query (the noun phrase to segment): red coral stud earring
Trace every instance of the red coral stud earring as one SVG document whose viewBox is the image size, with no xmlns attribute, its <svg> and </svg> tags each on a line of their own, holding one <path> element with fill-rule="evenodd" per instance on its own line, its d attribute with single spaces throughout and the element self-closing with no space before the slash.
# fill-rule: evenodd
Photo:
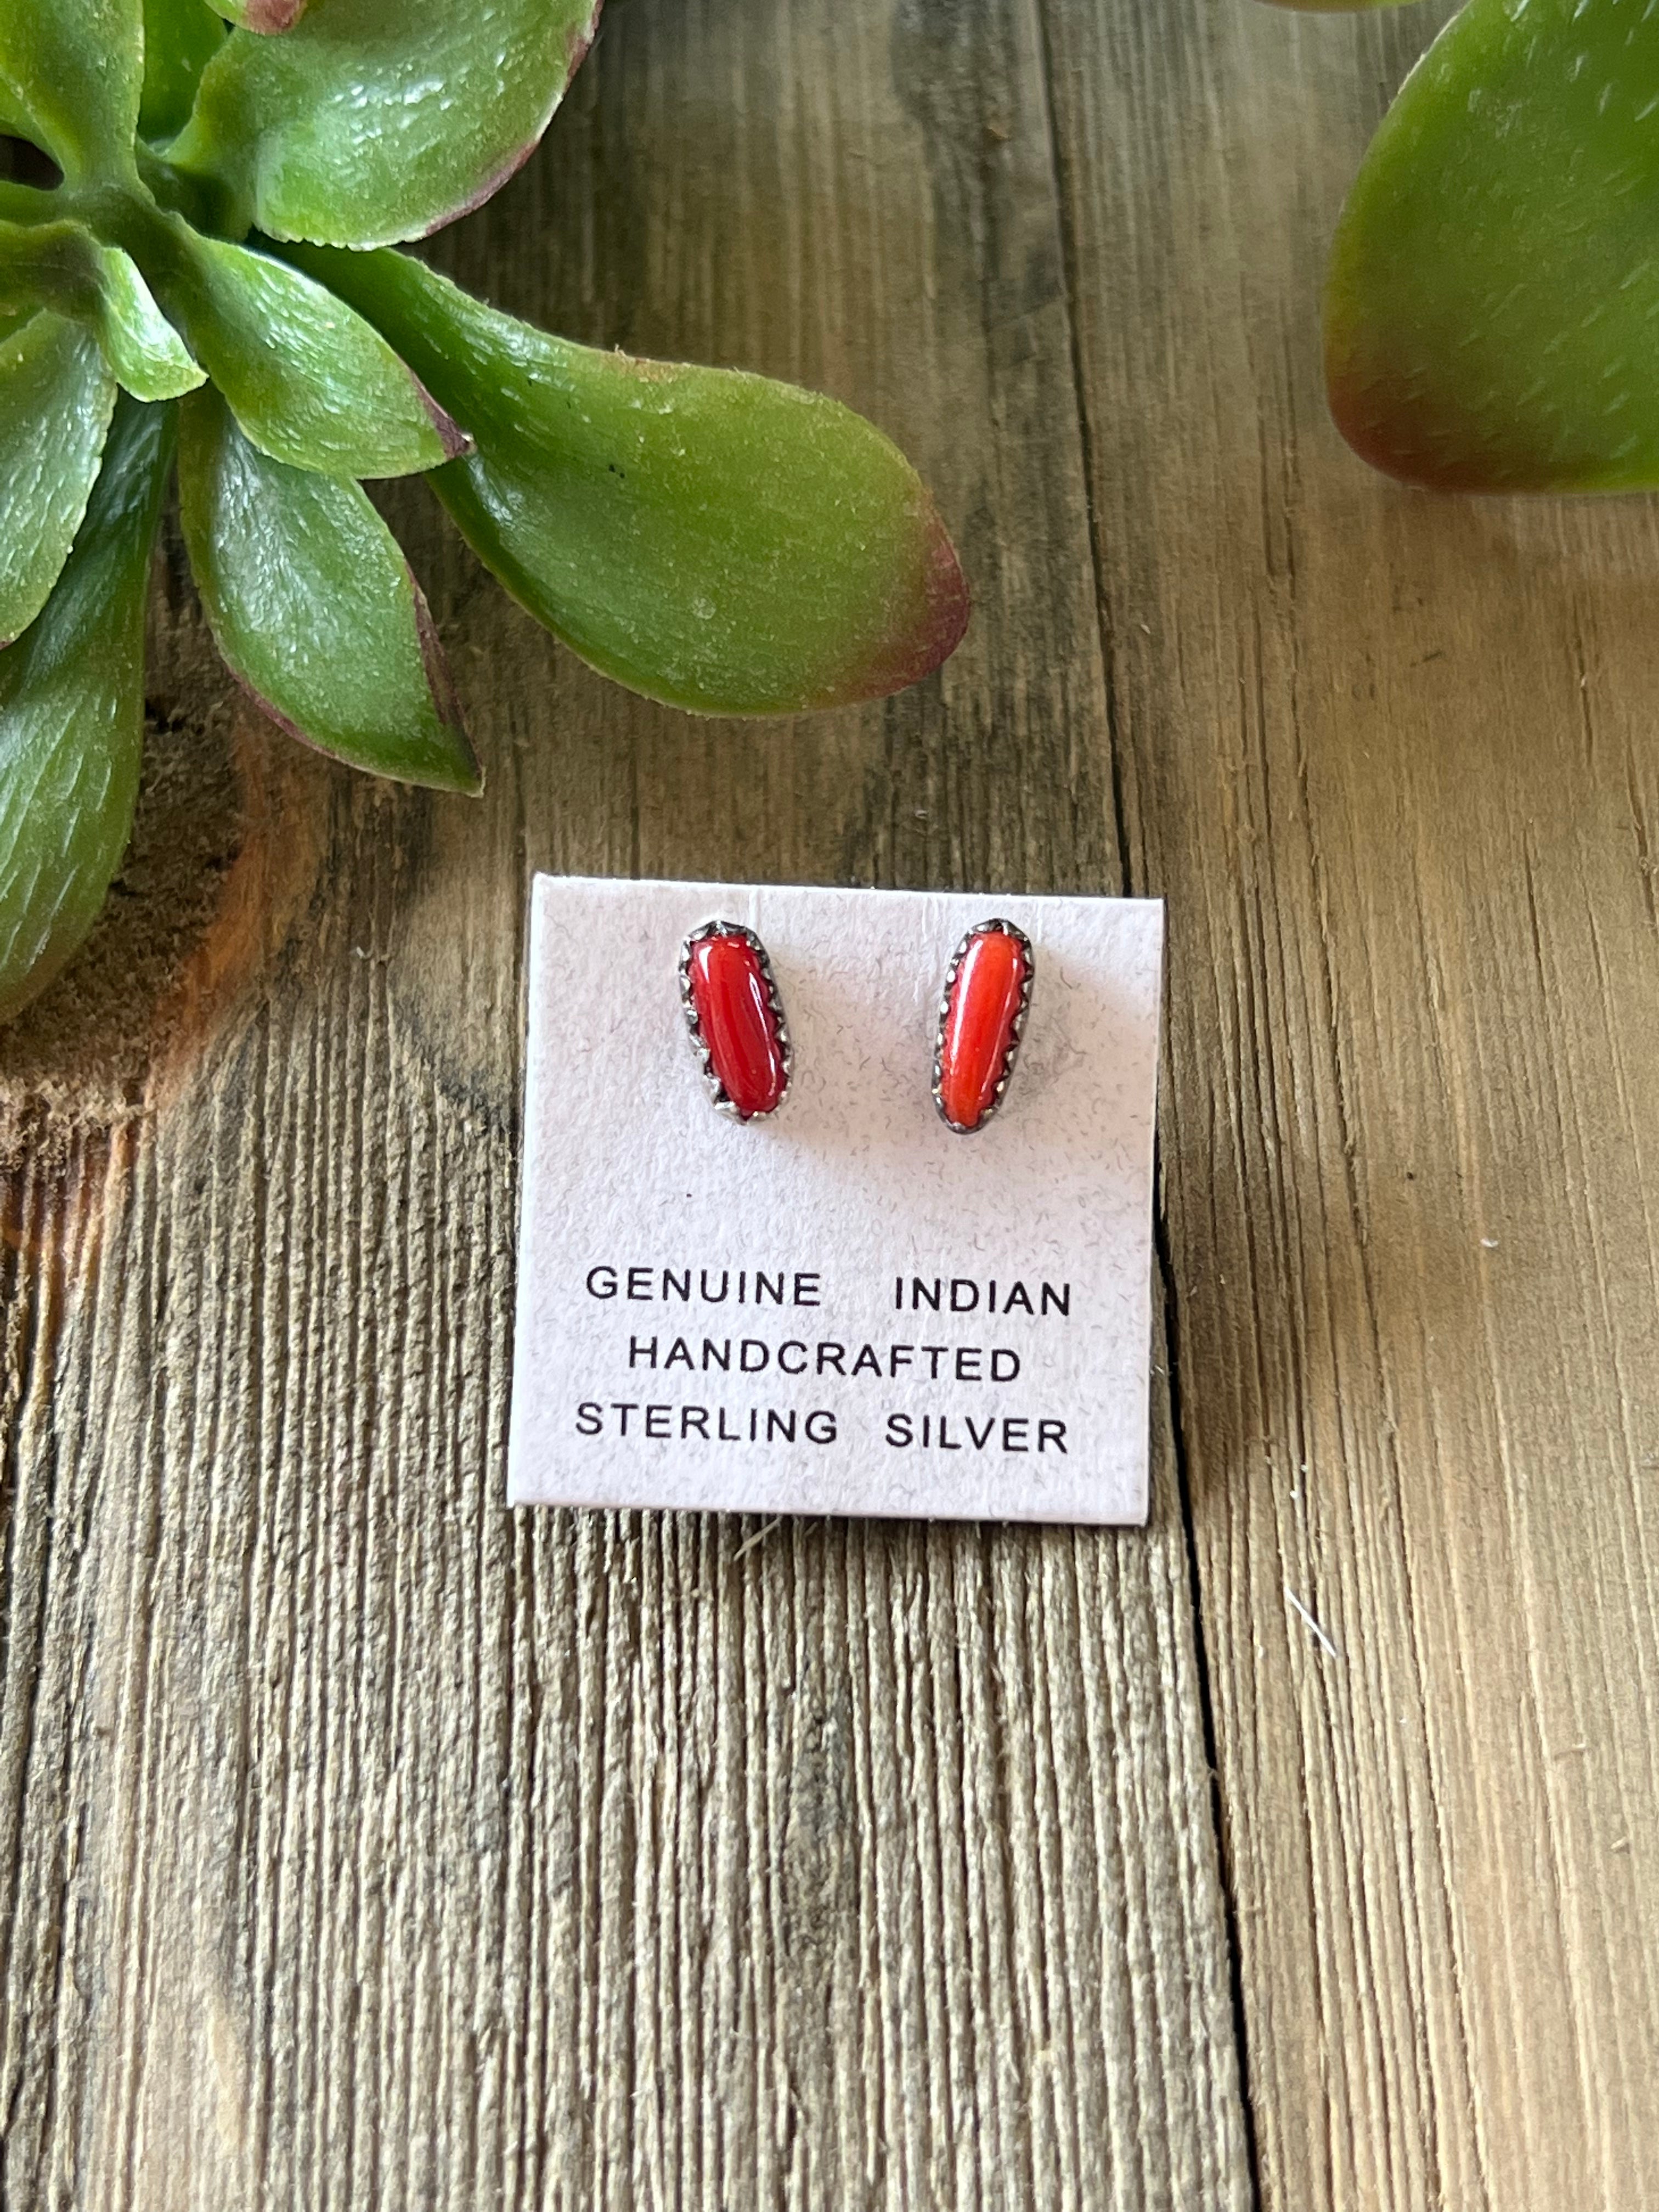
<svg viewBox="0 0 1659 2212">
<path fill-rule="evenodd" d="M 1035 963 L 1030 939 L 1006 919 L 991 919 L 971 928 L 957 947 L 945 978 L 933 1067 L 933 1097 L 941 1116 L 955 1133 L 970 1133 L 983 1127 L 1000 1105 L 1014 1067 L 1032 992 Z"/>
<path fill-rule="evenodd" d="M 757 933 L 732 921 L 713 921 L 690 933 L 683 947 L 678 969 L 682 1004 L 694 1048 L 716 1109 L 743 1122 L 772 1114 L 781 1103 L 791 1079 L 792 1052 L 782 1006 L 766 950 Z"/>
</svg>

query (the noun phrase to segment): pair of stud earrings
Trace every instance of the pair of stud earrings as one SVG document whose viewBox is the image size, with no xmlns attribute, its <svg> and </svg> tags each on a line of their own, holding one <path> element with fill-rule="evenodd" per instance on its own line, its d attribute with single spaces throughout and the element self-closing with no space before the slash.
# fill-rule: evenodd
<svg viewBox="0 0 1659 2212">
<path fill-rule="evenodd" d="M 679 961 L 680 996 L 690 1036 L 715 1108 L 743 1121 L 769 1115 L 781 1105 L 789 1086 L 793 1059 L 782 1004 L 766 948 L 754 931 L 728 921 L 710 921 L 686 937 Z M 970 1133 L 983 1127 L 1000 1105 L 1015 1066 L 1033 988 L 1034 957 L 1030 938 L 1006 919 L 993 918 L 971 927 L 957 948 L 944 978 L 933 1060 L 931 1093 L 942 1119 L 955 1133 Z"/>
</svg>

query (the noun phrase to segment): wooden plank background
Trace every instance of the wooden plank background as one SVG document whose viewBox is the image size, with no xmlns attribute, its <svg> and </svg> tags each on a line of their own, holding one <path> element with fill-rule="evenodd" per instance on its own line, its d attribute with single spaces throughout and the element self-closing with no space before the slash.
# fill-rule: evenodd
<svg viewBox="0 0 1659 2212">
<path fill-rule="evenodd" d="M 155 604 L 150 763 L 135 848 L 100 934 L 68 979 L 0 1043 L 0 1267 L 6 1408 L 0 1730 L 0 2201 L 9 2212 L 241 2212 L 241 2208 L 1129 2208 L 1645 2212 L 1659 2123 L 1659 1424 L 1656 1258 L 1659 539 L 1651 504 L 1453 504 L 1370 477 L 1324 419 L 1316 351 L 1318 271 L 1343 185 L 1428 21 L 1291 18 L 1236 0 L 619 0 L 546 149 L 439 257 L 499 303 L 590 341 L 757 367 L 834 390 L 896 434 L 935 485 L 975 585 L 975 626 L 943 676 L 888 706 L 785 727 L 691 723 L 599 684 L 509 607 L 408 486 L 389 501 L 434 601 L 491 777 L 479 805 L 380 789 L 292 749 L 235 705 L 169 541 Z M 526 1514 L 500 1505 L 512 1291 L 523 899 L 535 868 L 1162 894 L 1170 902 L 1153 1520 L 1146 1534 Z"/>
</svg>

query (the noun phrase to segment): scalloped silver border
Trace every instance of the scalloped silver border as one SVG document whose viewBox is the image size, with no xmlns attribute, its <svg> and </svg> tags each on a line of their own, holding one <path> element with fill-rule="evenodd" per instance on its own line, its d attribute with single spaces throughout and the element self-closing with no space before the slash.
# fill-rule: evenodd
<svg viewBox="0 0 1659 2212">
<path fill-rule="evenodd" d="M 793 1073 L 793 1049 L 783 1006 L 767 949 L 757 933 L 744 926 L 714 919 L 690 932 L 682 945 L 678 969 L 682 1010 L 710 1098 L 717 1110 L 741 1123 L 768 1117 L 778 1111 L 788 1096 Z M 690 981 L 691 954 L 694 945 L 708 939 L 734 936 L 743 939 L 755 952 L 777 1030 L 783 1068 L 783 1087 L 776 1104 L 760 1114 L 743 1114 L 730 1097 L 714 1067 L 712 1055 L 702 1031 Z"/>
<path fill-rule="evenodd" d="M 1017 1062 L 1030 1006 L 1035 975 L 1035 955 L 1030 939 L 1018 926 L 1003 917 L 994 917 L 972 927 L 962 938 L 947 969 L 939 1001 L 933 1064 L 932 1097 L 940 1117 L 953 1133 L 975 1134 L 988 1125 L 1000 1108 Z M 964 1125 L 951 1121 L 941 1096 L 943 1048 L 953 990 L 965 956 L 975 939 L 991 934 L 1001 934 L 1015 939 L 1023 949 L 1025 966 L 1020 1002 L 1012 1026 L 1009 1042 L 991 1099 L 976 1124 Z"/>
</svg>

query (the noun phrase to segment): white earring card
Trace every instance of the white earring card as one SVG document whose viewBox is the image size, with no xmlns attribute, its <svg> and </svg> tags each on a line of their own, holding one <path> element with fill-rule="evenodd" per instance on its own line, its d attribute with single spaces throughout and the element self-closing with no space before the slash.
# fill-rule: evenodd
<svg viewBox="0 0 1659 2212">
<path fill-rule="evenodd" d="M 1153 1136 L 1164 917 L 1158 902 L 542 877 L 532 888 L 520 1265 L 508 1468 L 512 1504 L 1137 1524 L 1147 1515 Z M 677 965 L 687 933 L 714 919 L 752 928 L 768 949 L 793 1047 L 791 1086 L 776 1114 L 743 1124 L 714 1109 L 682 1013 Z M 951 1132 L 930 1093 L 941 983 L 963 933 L 994 915 L 1031 938 L 1035 981 L 1019 1056 L 1000 1110 L 972 1135 Z"/>
</svg>

